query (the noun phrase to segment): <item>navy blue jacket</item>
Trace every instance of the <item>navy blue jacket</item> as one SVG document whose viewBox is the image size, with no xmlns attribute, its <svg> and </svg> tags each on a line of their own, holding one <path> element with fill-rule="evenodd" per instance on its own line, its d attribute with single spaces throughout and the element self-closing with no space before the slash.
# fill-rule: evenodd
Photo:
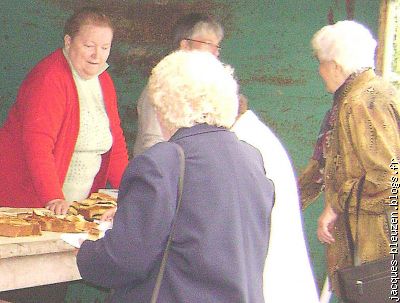
<svg viewBox="0 0 400 303">
<path fill-rule="evenodd" d="M 167 142 L 159 143 L 132 160 L 124 174 L 119 193 L 118 206 L 113 228 L 106 233 L 105 237 L 95 242 L 85 241 L 82 245 L 77 257 L 78 268 L 84 279 L 98 285 L 116 289 L 113 302 L 149 302 L 169 233 L 176 207 L 179 171 L 179 158 L 176 143 L 184 149 L 186 160 L 182 204 L 178 217 L 175 236 L 170 252 L 158 302 L 202 302 L 225 303 L 246 302 L 253 303 L 264 302 L 262 287 L 262 274 L 269 241 L 270 219 L 274 196 L 272 181 L 266 178 L 262 158 L 257 149 L 237 139 L 235 134 L 223 128 L 201 124 L 190 128 L 182 128 Z"/>
</svg>

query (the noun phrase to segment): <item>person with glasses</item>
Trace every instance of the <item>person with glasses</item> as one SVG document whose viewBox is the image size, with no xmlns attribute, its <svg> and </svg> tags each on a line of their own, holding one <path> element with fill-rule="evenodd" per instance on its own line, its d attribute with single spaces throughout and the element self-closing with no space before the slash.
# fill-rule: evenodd
<svg viewBox="0 0 400 303">
<path fill-rule="evenodd" d="M 218 58 L 220 49 L 220 43 L 223 39 L 224 33 L 222 25 L 215 19 L 208 15 L 197 13 L 191 13 L 180 18 L 175 25 L 173 29 L 173 48 L 176 50 L 197 50 L 209 52 Z M 133 152 L 134 156 L 142 153 L 147 149 L 157 143 L 164 141 L 161 131 L 160 126 L 158 122 L 153 108 L 150 104 L 146 86 L 137 102 L 138 122 L 138 129 L 134 145 Z"/>
<path fill-rule="evenodd" d="M 173 31 L 174 35 L 173 40 L 173 45 L 175 49 L 188 50 L 194 50 L 207 51 L 219 58 L 220 45 L 219 45 L 223 38 L 224 32 L 221 24 L 212 17 L 204 14 L 192 13 L 193 14 L 186 15 L 179 19 L 175 25 Z"/>
</svg>

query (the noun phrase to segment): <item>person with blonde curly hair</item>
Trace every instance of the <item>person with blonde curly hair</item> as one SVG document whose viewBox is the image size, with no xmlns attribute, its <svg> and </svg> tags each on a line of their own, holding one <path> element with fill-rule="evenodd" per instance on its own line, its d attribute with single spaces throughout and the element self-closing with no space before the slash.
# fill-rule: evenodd
<svg viewBox="0 0 400 303">
<path fill-rule="evenodd" d="M 173 131 L 183 127 L 190 127 L 196 124 L 204 123 L 215 126 L 230 128 L 236 120 L 239 105 L 238 101 L 237 84 L 233 76 L 233 70 L 229 67 L 219 63 L 218 58 L 213 58 L 207 53 L 203 53 L 199 51 L 192 51 L 197 53 L 194 56 L 179 53 L 168 57 L 155 67 L 149 81 L 149 90 L 152 97 L 151 102 L 157 112 L 159 120 L 161 120 L 166 128 Z M 185 68 L 185 77 L 182 76 L 182 68 L 178 61 L 182 61 L 182 64 Z M 191 60 L 193 57 L 199 58 L 197 61 Z M 211 65 L 209 61 L 214 61 Z"/>
<path fill-rule="evenodd" d="M 165 141 L 156 144 L 131 160 L 122 180 L 118 200 L 118 208 L 114 217 L 113 228 L 106 233 L 104 238 L 96 241 L 84 241 L 77 256 L 77 263 L 81 276 L 89 282 L 116 289 L 111 302 L 150 302 L 171 227 L 175 227 L 164 274 L 161 280 L 159 295 L 163 302 L 241 302 L 263 303 L 263 268 L 269 244 L 271 211 L 274 203 L 274 188 L 271 181 L 266 177 L 261 154 L 256 148 L 239 140 L 229 129 L 234 122 L 238 111 L 237 85 L 230 68 L 225 66 L 210 53 L 194 51 L 177 51 L 164 58 L 153 70 L 149 80 L 149 93 L 162 129 Z M 184 172 L 182 198 L 176 221 L 174 220 L 178 196 L 178 186 L 181 166 L 180 149 L 184 151 Z"/>
<path fill-rule="evenodd" d="M 325 207 L 318 221 L 317 237 L 326 247 L 328 273 L 332 288 L 337 295 L 341 297 L 337 274 L 338 269 L 360 264 L 379 259 L 389 254 L 390 240 L 387 231 L 387 225 L 385 212 L 391 192 L 391 177 L 394 173 L 390 166 L 392 161 L 399 161 L 400 151 L 400 139 L 399 126 L 400 120 L 399 95 L 394 86 L 374 73 L 374 56 L 377 43 L 368 29 L 360 23 L 347 20 L 322 27 L 312 38 L 312 45 L 315 55 L 319 62 L 319 73 L 325 84 L 327 91 L 333 94 L 333 105 L 324 118 L 312 158 L 299 179 L 303 209 L 315 200 L 321 192 L 325 191 Z"/>
</svg>

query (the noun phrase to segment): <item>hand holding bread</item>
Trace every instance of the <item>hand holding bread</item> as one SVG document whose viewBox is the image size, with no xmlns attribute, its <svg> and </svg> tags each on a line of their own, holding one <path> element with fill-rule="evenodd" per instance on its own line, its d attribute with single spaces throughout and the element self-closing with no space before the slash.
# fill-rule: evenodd
<svg viewBox="0 0 400 303">
<path fill-rule="evenodd" d="M 100 221 L 112 221 L 115 215 L 117 208 L 118 207 L 114 207 L 110 209 L 109 209 L 101 216 Z"/>
</svg>

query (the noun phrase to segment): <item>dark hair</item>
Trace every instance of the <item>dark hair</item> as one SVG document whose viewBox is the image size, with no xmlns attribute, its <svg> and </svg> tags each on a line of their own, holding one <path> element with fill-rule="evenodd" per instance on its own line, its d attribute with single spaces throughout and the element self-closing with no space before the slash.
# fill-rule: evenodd
<svg viewBox="0 0 400 303">
<path fill-rule="evenodd" d="M 65 24 L 64 29 L 64 36 L 69 35 L 72 39 L 76 36 L 82 26 L 87 25 L 96 25 L 108 27 L 114 30 L 114 28 L 110 17 L 105 14 L 104 11 L 99 8 L 95 7 L 85 7 L 75 11 L 73 15 L 69 17 Z"/>
<path fill-rule="evenodd" d="M 180 46 L 180 42 L 186 38 L 193 38 L 195 34 L 196 34 L 203 29 L 206 28 L 210 30 L 216 34 L 218 38 L 222 39 L 224 34 L 222 25 L 214 18 L 212 16 L 200 13 L 192 13 L 182 17 L 178 20 L 173 28 L 173 47 L 177 50 Z"/>
</svg>

